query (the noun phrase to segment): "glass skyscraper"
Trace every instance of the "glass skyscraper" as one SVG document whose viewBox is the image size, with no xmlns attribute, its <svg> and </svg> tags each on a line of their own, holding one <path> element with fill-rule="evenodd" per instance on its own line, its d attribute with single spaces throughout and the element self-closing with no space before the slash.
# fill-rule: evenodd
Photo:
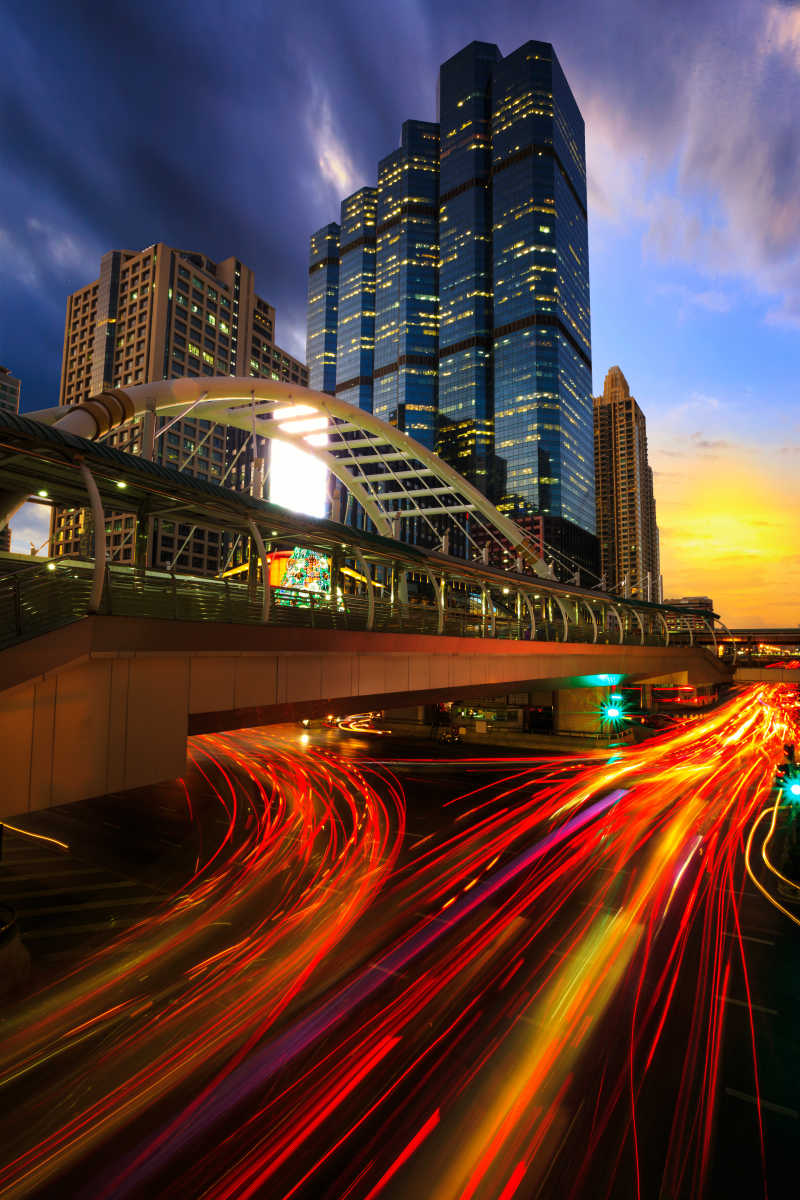
<svg viewBox="0 0 800 1200">
<path fill-rule="evenodd" d="M 400 148 L 379 164 L 377 191 L 363 188 L 342 205 L 336 393 L 392 422 L 439 453 L 510 515 L 561 553 L 596 572 L 597 567 L 584 122 L 551 44 L 530 41 L 504 58 L 494 44 L 473 42 L 440 67 L 438 125 L 407 121 Z M 346 206 L 369 194 L 377 205 L 376 291 L 367 287 L 365 264 L 348 263 L 347 237 L 366 249 L 366 224 L 346 229 Z M 366 366 L 367 329 L 374 318 L 374 359 Z M 314 349 L 309 340 L 309 369 L 315 372 Z M 355 363 L 357 326 L 361 359 Z"/>
<path fill-rule="evenodd" d="M 551 45 L 531 41 L 497 64 L 492 74 L 492 188 L 494 403 L 496 452 L 506 465 L 503 509 L 518 517 L 540 513 L 558 516 L 593 534 L 595 528 L 588 259 L 584 132 L 583 121 Z"/>
<path fill-rule="evenodd" d="M 336 383 L 339 274 L 339 249 L 340 225 L 331 223 L 312 235 L 310 242 L 308 293 L 306 359 L 313 365 L 309 372 L 309 388 L 334 394 Z"/>
<path fill-rule="evenodd" d="M 365 186 L 342 202 L 340 223 L 338 313 L 336 341 L 336 394 L 349 403 L 364 410 L 373 412 L 373 372 L 375 321 L 375 274 L 377 189 Z"/>
<path fill-rule="evenodd" d="M 492 71 L 501 58 L 498 47 L 474 42 L 441 66 L 439 79 L 440 141 L 439 410 L 437 449 L 441 456 L 496 502 L 502 496 L 502 482 L 492 470 L 494 441 L 492 343 L 491 112 L 490 89 Z"/>
<path fill-rule="evenodd" d="M 439 126 L 410 120 L 403 125 L 401 147 L 379 163 L 378 186 L 373 412 L 430 448 L 434 446 L 437 399 L 438 265 L 439 259 L 438 230 Z"/>
</svg>

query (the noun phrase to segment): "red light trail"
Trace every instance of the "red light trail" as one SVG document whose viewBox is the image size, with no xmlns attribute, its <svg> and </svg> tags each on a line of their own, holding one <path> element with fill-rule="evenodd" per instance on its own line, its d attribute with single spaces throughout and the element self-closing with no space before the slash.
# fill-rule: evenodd
<svg viewBox="0 0 800 1200">
<path fill-rule="evenodd" d="M 797 728 L 796 701 L 787 686 L 755 687 L 691 723 L 637 746 L 570 759 L 458 760 L 458 770 L 479 780 L 440 810 L 434 833 L 406 838 L 403 788 L 385 764 L 351 760 L 255 730 L 195 739 L 186 800 L 199 785 L 215 795 L 225 826 L 183 888 L 156 912 L 8 1018 L 0 1053 L 2 1196 L 28 1196 L 49 1184 L 75 1195 L 429 1197 L 434 1200 L 528 1196 L 547 1184 L 570 1195 L 653 1194 L 655 1168 L 665 1194 L 703 1195 L 709 1184 L 724 1032 L 724 1007 L 734 970 L 741 976 L 748 1009 L 756 1130 L 762 1141 L 757 1044 L 740 907 L 747 875 L 771 898 L 772 772 Z M 440 760 L 409 762 L 419 794 Z M 657 1138 L 651 1134 L 653 1098 L 669 1086 Z M 677 1001 L 689 979 L 695 996 L 689 1013 Z"/>
</svg>

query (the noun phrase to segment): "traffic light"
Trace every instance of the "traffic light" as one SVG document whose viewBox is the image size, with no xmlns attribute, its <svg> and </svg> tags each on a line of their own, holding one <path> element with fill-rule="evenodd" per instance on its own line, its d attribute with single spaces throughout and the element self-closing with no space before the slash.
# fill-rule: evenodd
<svg viewBox="0 0 800 1200">
<path fill-rule="evenodd" d="M 784 746 L 785 761 L 777 769 L 775 779 L 775 785 L 782 790 L 787 801 L 792 804 L 800 805 L 800 767 L 796 760 L 796 749 L 794 743 L 789 743 Z"/>
<path fill-rule="evenodd" d="M 602 714 L 603 719 L 610 724 L 616 724 L 625 718 L 626 715 L 624 710 L 625 700 L 621 694 L 617 693 L 609 694 L 607 702 L 603 705 Z"/>
</svg>

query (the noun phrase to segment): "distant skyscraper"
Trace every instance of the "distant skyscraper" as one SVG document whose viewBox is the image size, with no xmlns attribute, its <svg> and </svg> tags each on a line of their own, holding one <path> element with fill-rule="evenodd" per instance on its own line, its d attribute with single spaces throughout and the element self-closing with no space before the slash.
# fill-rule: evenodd
<svg viewBox="0 0 800 1200">
<path fill-rule="evenodd" d="M 159 243 L 139 252 L 118 249 L 102 256 L 99 278 L 68 296 L 59 403 L 76 403 L 106 389 L 182 376 L 249 375 L 308 384 L 307 368 L 274 344 L 275 309 L 255 293 L 253 271 L 233 257 L 217 263 L 200 254 L 181 251 Z M 161 434 L 167 419 L 148 416 L 126 424 L 106 437 L 108 444 L 181 469 L 197 478 L 244 489 L 249 488 L 252 454 L 247 450 L 248 434 L 187 416 Z M 171 565 L 201 573 L 216 573 L 226 564 L 225 540 L 219 532 L 164 521 L 154 527 L 150 550 L 153 566 Z M 55 555 L 87 552 L 90 532 L 86 509 L 58 510 L 53 521 L 51 548 Z M 113 562 L 132 561 L 134 516 L 112 514 L 108 543 Z"/>
<path fill-rule="evenodd" d="M 496 45 L 474 42 L 441 66 L 439 84 L 439 125 L 409 120 L 403 127 L 402 146 L 379 164 L 377 189 L 363 188 L 342 204 L 336 394 L 387 419 L 439 453 L 508 513 L 561 552 L 590 569 L 597 569 L 592 428 L 590 332 L 584 122 L 550 44 L 529 41 L 504 59 Z M 377 200 L 376 292 L 369 271 L 370 228 L 362 211 Z M 309 302 L 309 344 L 319 324 L 318 306 Z M 312 236 L 312 264 L 319 238 Z"/>
<path fill-rule="evenodd" d="M 8 412 L 19 413 L 21 389 L 21 381 L 14 377 L 8 368 L 0 365 L 0 412 Z"/>
<path fill-rule="evenodd" d="M 340 227 L 332 222 L 311 236 L 309 265 L 306 356 L 308 365 L 308 384 L 311 389 L 334 394 L 336 385 L 337 334 L 339 279 L 339 249 Z"/>
<path fill-rule="evenodd" d="M 336 342 L 336 395 L 347 402 L 372 413 L 375 321 L 375 271 L 377 192 L 375 188 L 364 187 L 342 202 L 340 223 L 338 316 Z"/>
<path fill-rule="evenodd" d="M 378 186 L 373 412 L 431 449 L 434 443 L 436 414 L 437 344 L 438 303 L 437 286 L 439 257 L 438 222 L 439 126 L 410 120 L 403 125 L 401 147 L 379 163 Z"/>
<path fill-rule="evenodd" d="M 21 389 L 21 382 L 11 374 L 8 368 L 0 365 L 0 413 L 19 413 Z M 11 547 L 11 530 L 7 527 L 0 532 L 0 551 L 9 551 Z"/>
<path fill-rule="evenodd" d="M 609 590 L 653 601 L 660 600 L 660 579 L 659 542 L 653 486 L 653 475 L 648 459 L 645 417 L 635 399 L 631 396 L 627 380 L 618 366 L 613 366 L 606 375 L 603 395 L 594 398 L 594 420 L 597 526 L 601 556 L 601 567 Z"/>
<path fill-rule="evenodd" d="M 472 43 L 441 66 L 439 79 L 440 153 L 440 193 L 439 216 L 440 258 L 439 289 L 439 413 L 437 449 L 443 458 L 494 500 L 501 499 L 504 480 L 492 471 L 494 444 L 493 373 L 493 291 L 491 185 L 491 76 L 502 56 L 495 45 Z"/>
</svg>

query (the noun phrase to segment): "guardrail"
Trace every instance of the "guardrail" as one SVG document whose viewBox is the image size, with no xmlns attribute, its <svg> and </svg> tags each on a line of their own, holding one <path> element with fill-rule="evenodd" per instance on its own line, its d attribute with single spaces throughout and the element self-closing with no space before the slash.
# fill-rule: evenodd
<svg viewBox="0 0 800 1200">
<path fill-rule="evenodd" d="M 590 603 L 584 598 L 549 595 L 500 595 L 500 589 L 485 588 L 482 595 L 442 586 L 435 601 L 396 588 L 397 594 L 369 595 L 363 586 L 359 595 L 337 587 L 329 594 L 279 586 L 270 588 L 268 624 L 348 631 L 363 630 L 531 641 L 641 645 L 666 645 L 665 623 L 643 609 L 638 614 L 600 597 Z M 201 579 L 155 571 L 141 573 L 128 566 L 107 565 L 100 612 L 109 615 L 146 617 L 169 620 L 262 625 L 264 614 L 262 591 L 229 579 Z M 64 558 L 22 567 L 0 578 L 0 649 L 82 619 L 88 615 L 94 568 L 93 562 Z M 689 644 L 692 638 L 686 631 L 669 631 L 669 645 Z"/>
</svg>

